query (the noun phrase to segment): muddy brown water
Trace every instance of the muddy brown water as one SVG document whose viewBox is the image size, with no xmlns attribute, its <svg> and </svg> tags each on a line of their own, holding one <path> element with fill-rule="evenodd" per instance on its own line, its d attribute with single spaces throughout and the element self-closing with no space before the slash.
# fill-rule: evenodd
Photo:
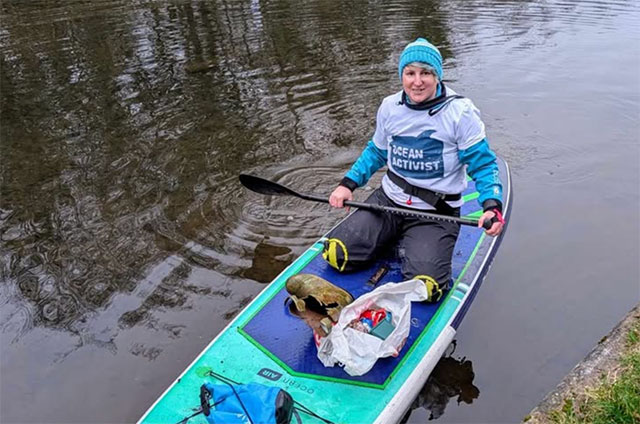
<svg viewBox="0 0 640 424">
<path fill-rule="evenodd" d="M 635 1 L 389 1 L 385 2 L 271 1 L 3 1 L 0 29 L 0 344 L 0 422 L 107 423 L 135 421 L 222 328 L 287 264 L 345 215 L 340 211 L 290 198 L 268 199 L 244 191 L 236 180 L 240 171 L 262 175 L 307 192 L 329 193 L 372 134 L 380 99 L 399 89 L 396 64 L 402 46 L 420 34 L 442 47 L 446 82 L 480 106 L 492 146 L 512 167 L 515 201 L 508 232 L 487 279 L 460 328 L 456 343 L 416 400 L 406 422 L 518 422 L 640 299 L 640 6 Z"/>
</svg>

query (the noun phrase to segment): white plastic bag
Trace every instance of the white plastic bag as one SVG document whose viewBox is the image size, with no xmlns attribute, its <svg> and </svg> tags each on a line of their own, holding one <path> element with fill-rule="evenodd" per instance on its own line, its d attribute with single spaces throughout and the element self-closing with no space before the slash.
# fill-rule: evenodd
<svg viewBox="0 0 640 424">
<path fill-rule="evenodd" d="M 354 376 L 363 375 L 371 369 L 378 358 L 397 356 L 409 335 L 411 314 L 411 301 L 422 301 L 428 299 L 428 293 L 424 282 L 417 280 L 410 280 L 402 283 L 387 283 L 358 298 L 342 310 L 338 321 L 328 336 L 320 339 L 318 349 L 318 357 L 323 364 L 328 367 L 341 363 L 348 374 Z M 373 307 L 383 308 L 392 313 L 392 322 L 395 328 L 385 340 L 364 332 L 348 327 L 351 322 L 359 317 L 362 312 Z"/>
</svg>

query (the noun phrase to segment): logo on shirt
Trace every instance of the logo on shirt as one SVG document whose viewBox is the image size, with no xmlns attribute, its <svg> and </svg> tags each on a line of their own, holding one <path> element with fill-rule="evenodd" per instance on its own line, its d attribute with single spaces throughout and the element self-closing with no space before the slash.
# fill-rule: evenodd
<svg viewBox="0 0 640 424">
<path fill-rule="evenodd" d="M 396 173 L 409 178 L 425 179 L 438 178 L 444 176 L 443 146 L 443 142 L 430 137 L 436 131 L 432 130 L 427 130 L 415 137 L 411 136 L 393 136 L 390 143 L 391 165 Z"/>
</svg>

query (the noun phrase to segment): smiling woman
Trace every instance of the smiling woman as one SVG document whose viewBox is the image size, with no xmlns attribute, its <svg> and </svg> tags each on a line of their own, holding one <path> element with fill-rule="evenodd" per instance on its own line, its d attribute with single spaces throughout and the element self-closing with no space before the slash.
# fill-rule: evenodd
<svg viewBox="0 0 640 424">
<path fill-rule="evenodd" d="M 385 98 L 378 110 L 375 133 L 363 152 L 330 196 L 330 205 L 343 208 L 345 201 L 351 201 L 353 190 L 366 184 L 376 171 L 386 165 L 388 169 L 381 186 L 368 198 L 367 202 L 392 207 L 400 206 L 429 211 L 449 216 L 459 216 L 462 203 L 461 193 L 468 187 L 467 174 L 472 178 L 479 193 L 478 202 L 484 211 L 478 220 L 481 228 L 485 222 L 491 223 L 486 234 L 494 237 L 501 233 L 504 223 L 502 216 L 502 183 L 499 177 L 496 156 L 489 147 L 484 126 L 477 109 L 470 100 L 458 95 L 442 83 L 442 57 L 439 49 L 422 37 L 406 45 L 399 59 L 398 68 L 403 90 Z M 331 266 L 342 271 L 352 271 L 367 266 L 389 246 L 396 246 L 403 252 L 402 273 L 404 279 L 418 278 L 427 286 L 430 302 L 437 302 L 450 288 L 452 253 L 459 231 L 459 225 L 446 225 L 376 214 L 370 211 L 361 209 L 348 218 L 349 224 L 338 227 L 329 234 L 325 247 L 325 254 Z"/>
<path fill-rule="evenodd" d="M 402 84 L 405 92 L 413 103 L 420 103 L 435 98 L 439 81 L 434 68 L 429 65 L 418 62 L 413 62 L 405 67 L 402 73 Z"/>
<path fill-rule="evenodd" d="M 404 49 L 399 61 L 399 71 L 404 91 L 409 98 L 411 102 L 418 104 L 434 98 L 438 91 L 438 86 L 443 74 L 442 65 L 442 57 L 438 49 L 424 38 L 419 38 Z"/>
</svg>

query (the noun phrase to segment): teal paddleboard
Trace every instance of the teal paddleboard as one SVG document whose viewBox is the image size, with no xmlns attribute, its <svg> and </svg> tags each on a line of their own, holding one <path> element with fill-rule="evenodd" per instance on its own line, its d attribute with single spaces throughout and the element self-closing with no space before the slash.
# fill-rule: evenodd
<svg viewBox="0 0 640 424">
<path fill-rule="evenodd" d="M 452 266 L 454 284 L 448 295 L 436 304 L 413 303 L 410 334 L 398 357 L 378 359 L 372 370 L 361 376 L 350 376 L 340 367 L 324 367 L 319 360 L 312 330 L 298 317 L 292 316 L 285 304 L 287 296 L 285 281 L 297 272 L 317 275 L 345 289 L 356 297 L 373 290 L 366 283 L 382 265 L 389 270 L 378 284 L 403 281 L 397 257 L 382 258 L 370 268 L 350 274 L 341 274 L 329 267 L 321 257 L 323 238 L 315 243 L 281 273 L 215 338 L 144 414 L 138 423 L 207 423 L 200 406 L 200 388 L 204 383 L 223 384 L 217 376 L 238 384 L 256 383 L 285 389 L 295 401 L 297 415 L 302 423 L 395 423 L 401 420 L 446 349 L 453 340 L 458 327 L 471 304 L 492 262 L 504 233 L 495 238 L 486 236 L 483 230 L 463 225 L 454 251 Z M 461 210 L 462 217 L 476 218 L 481 215 L 474 183 L 470 181 L 463 196 L 465 203 Z M 505 161 L 499 158 L 499 168 L 504 187 L 504 216 L 508 218 L 511 210 L 512 197 L 510 171 Z"/>
</svg>

